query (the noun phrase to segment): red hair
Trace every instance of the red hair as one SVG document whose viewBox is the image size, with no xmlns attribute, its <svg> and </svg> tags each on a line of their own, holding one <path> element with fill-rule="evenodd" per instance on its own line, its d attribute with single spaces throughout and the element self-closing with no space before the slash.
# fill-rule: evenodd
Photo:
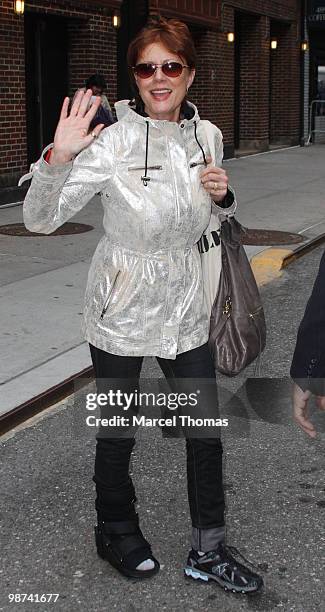
<svg viewBox="0 0 325 612">
<path fill-rule="evenodd" d="M 130 43 L 127 54 L 127 60 L 130 73 L 134 84 L 134 78 L 132 69 L 137 63 L 139 56 L 148 45 L 158 42 L 165 46 L 169 51 L 178 55 L 182 58 L 191 69 L 195 68 L 196 62 L 196 52 L 193 40 L 189 30 L 186 24 L 180 21 L 173 19 L 168 20 L 161 17 L 158 20 L 144 27 Z"/>
</svg>

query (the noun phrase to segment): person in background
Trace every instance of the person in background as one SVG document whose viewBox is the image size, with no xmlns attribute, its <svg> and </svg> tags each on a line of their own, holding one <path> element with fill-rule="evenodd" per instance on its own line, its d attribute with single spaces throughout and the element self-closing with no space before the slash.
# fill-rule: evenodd
<svg viewBox="0 0 325 612">
<path fill-rule="evenodd" d="M 114 123 L 115 121 L 109 102 L 104 92 L 107 86 L 104 77 L 100 74 L 92 74 L 85 82 L 85 87 L 77 90 L 72 101 L 72 107 L 77 95 L 81 90 L 84 94 L 87 90 L 91 90 L 93 95 L 91 99 L 90 104 L 94 101 L 95 97 L 100 97 L 101 101 L 95 116 L 89 127 L 90 131 L 94 129 L 98 125 L 103 124 L 104 127 L 108 127 Z"/>
<path fill-rule="evenodd" d="M 314 439 L 317 434 L 316 430 L 308 415 L 308 403 L 313 394 L 317 407 L 321 410 L 325 411 L 325 251 L 320 262 L 319 270 L 302 320 L 298 330 L 297 339 L 290 371 L 290 375 L 294 381 L 292 398 L 294 419 L 304 432 Z"/>
</svg>

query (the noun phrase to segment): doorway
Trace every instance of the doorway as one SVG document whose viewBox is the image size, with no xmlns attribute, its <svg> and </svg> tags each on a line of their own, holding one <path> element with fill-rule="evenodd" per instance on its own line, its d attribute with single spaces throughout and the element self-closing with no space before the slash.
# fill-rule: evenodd
<svg viewBox="0 0 325 612">
<path fill-rule="evenodd" d="M 129 79 L 127 63 L 126 61 L 127 51 L 129 44 L 139 31 L 146 24 L 148 15 L 148 0 L 123 0 L 121 7 L 121 26 L 118 31 L 117 42 L 117 63 L 118 67 L 117 82 L 117 87 L 118 99 L 128 99 L 134 97 L 134 92 Z"/>
<path fill-rule="evenodd" d="M 25 16 L 25 49 L 26 71 L 26 106 L 28 163 L 34 162 L 40 155 L 43 148 L 53 140 L 55 130 L 59 117 L 62 102 L 68 91 L 68 40 L 67 23 L 66 19 L 28 13 Z"/>
</svg>

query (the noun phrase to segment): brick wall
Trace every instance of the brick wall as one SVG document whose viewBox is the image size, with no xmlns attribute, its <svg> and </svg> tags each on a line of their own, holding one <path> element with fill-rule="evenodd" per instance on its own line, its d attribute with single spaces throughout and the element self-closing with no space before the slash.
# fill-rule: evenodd
<svg viewBox="0 0 325 612">
<path fill-rule="evenodd" d="M 269 20 L 266 16 L 254 17 L 245 15 L 241 17 L 239 22 L 240 48 L 240 109 L 239 113 L 240 133 L 240 149 L 252 148 L 263 149 L 267 148 L 269 139 L 269 55 L 270 51 L 269 32 Z"/>
<path fill-rule="evenodd" d="M 216 33 L 208 30 L 198 31 L 193 33 L 198 55 L 198 59 L 196 77 L 189 93 L 189 99 L 197 105 L 201 116 L 208 118 L 212 121 L 217 121 L 216 110 L 216 106 L 213 91 L 216 85 L 218 71 L 217 66 L 218 54 L 217 56 Z"/>
<path fill-rule="evenodd" d="M 223 131 L 224 142 L 226 145 L 233 142 L 234 134 L 234 123 L 233 119 L 234 105 L 234 53 L 233 46 L 228 43 L 225 32 L 216 32 L 208 30 L 193 32 L 198 55 L 197 71 L 195 80 L 189 94 L 189 98 L 197 105 L 201 116 L 217 124 Z M 233 30 L 233 12 L 230 8 L 225 14 L 227 30 Z"/>
<path fill-rule="evenodd" d="M 24 18 L 14 14 L 12 0 L 0 0 L 0 37 L 1 41 L 0 78 L 0 186 L 15 185 L 27 166 L 25 88 Z M 82 85 L 87 77 L 96 72 L 102 72 L 108 83 L 107 91 L 110 101 L 115 102 L 117 98 L 116 79 L 116 32 L 111 23 L 111 10 L 107 8 L 99 8 L 93 4 L 76 0 L 70 2 L 59 0 L 52 0 L 48 3 L 43 0 L 28 0 L 28 11 L 45 15 L 55 15 L 68 18 L 69 42 L 69 95 Z"/>
<path fill-rule="evenodd" d="M 11 0 L 2 0 L 0 4 L 0 38 L 1 42 L 0 69 L 1 74 L 0 79 L 0 183 L 13 182 L 19 171 L 25 168 L 27 159 L 26 150 L 25 105 L 25 77 L 24 32 L 23 21 L 13 13 Z"/>
<path fill-rule="evenodd" d="M 240 80 L 238 108 L 239 122 L 238 133 L 239 147 L 260 150 L 266 150 L 271 142 L 281 142 L 293 145 L 299 141 L 300 59 L 299 41 L 300 7 L 300 0 L 286 0 L 274 2 L 270 0 L 234 0 L 230 2 L 219 2 L 218 16 L 220 20 L 219 27 L 212 29 L 208 26 L 203 29 L 193 27 L 192 31 L 198 53 L 198 61 L 196 77 L 188 97 L 197 105 L 201 116 L 215 122 L 223 131 L 226 156 L 232 155 L 234 150 L 235 130 L 235 97 L 239 87 L 235 87 L 235 46 L 240 44 L 238 55 Z M 162 15 L 167 4 L 170 11 L 177 8 L 181 14 L 185 4 L 177 0 L 160 3 L 156 0 L 155 4 L 160 6 Z M 270 41 L 271 27 L 273 34 L 278 34 L 278 48 L 274 55 L 270 55 Z M 235 31 L 235 16 L 238 30 L 235 45 L 227 43 L 227 31 Z M 197 12 L 200 2 L 195 0 L 191 4 L 192 10 Z M 186 15 L 187 23 L 191 16 Z"/>
<path fill-rule="evenodd" d="M 232 155 L 234 139 L 234 122 L 235 100 L 235 55 L 233 43 L 228 43 L 226 33 L 233 32 L 235 27 L 234 20 L 234 12 L 231 7 L 225 6 L 223 13 L 223 32 L 219 32 L 217 36 L 218 62 L 218 73 L 217 82 L 215 90 L 215 97 L 217 109 L 217 123 L 223 133 L 224 141 L 225 155 L 229 149 L 229 155 Z"/>
<path fill-rule="evenodd" d="M 232 155 L 234 150 L 235 128 L 235 45 L 239 46 L 240 83 L 239 90 L 239 147 L 244 148 L 262 150 L 268 149 L 269 143 L 295 144 L 299 142 L 300 66 L 300 46 L 299 42 L 300 4 L 298 0 L 291 0 L 287 2 L 267 2 L 234 0 L 231 4 L 224 3 L 221 13 L 221 31 L 205 30 L 194 35 L 199 57 L 196 79 L 191 89 L 190 98 L 198 105 L 201 115 L 218 124 L 223 132 L 226 155 Z M 272 55 L 270 51 L 270 33 L 278 38 L 278 48 Z M 235 30 L 235 15 L 237 27 L 235 44 L 228 44 L 226 33 Z"/>
<path fill-rule="evenodd" d="M 239 140 L 242 145 L 254 144 L 259 149 L 267 148 L 269 140 L 296 143 L 299 138 L 300 62 L 299 39 L 299 0 L 244 0 L 232 0 L 230 4 L 216 0 L 215 6 L 217 18 L 215 27 L 205 26 L 193 21 L 193 31 L 199 56 L 196 79 L 190 91 L 189 98 L 198 105 L 201 116 L 215 122 L 223 131 L 226 155 L 233 155 L 235 132 L 235 45 L 227 42 L 226 32 L 235 30 L 235 19 L 241 23 L 242 43 L 240 54 L 240 121 Z M 29 0 L 27 10 L 41 14 L 56 15 L 67 18 L 69 37 L 69 95 L 84 83 L 85 78 L 94 72 L 102 72 L 108 83 L 108 97 L 112 103 L 117 99 L 116 33 L 111 24 L 110 0 L 101 9 L 94 0 Z M 24 20 L 13 13 L 11 0 L 0 0 L 0 32 L 1 36 L 0 81 L 0 185 L 16 184 L 17 178 L 26 170 L 25 62 L 24 51 Z M 204 4 L 201 0 L 164 0 L 162 5 L 182 11 L 191 6 L 196 15 L 200 5 L 202 13 L 211 16 L 211 0 Z M 279 46 L 270 63 L 269 35 L 272 28 L 277 28 Z M 112 0 L 111 7 L 121 4 Z M 270 94 L 270 78 L 272 83 Z"/>
<path fill-rule="evenodd" d="M 111 23 L 111 17 L 107 16 L 93 15 L 90 20 L 71 20 L 68 26 L 70 43 L 69 46 L 69 69 L 70 75 L 69 82 L 70 96 L 79 87 L 84 84 L 85 80 L 92 74 L 97 72 L 103 74 L 107 83 L 107 96 L 110 102 L 114 103 L 117 99 L 116 32 Z"/>
<path fill-rule="evenodd" d="M 282 26 L 278 24 L 271 24 L 271 30 L 274 36 L 278 41 L 278 47 L 275 51 L 271 52 L 271 77 L 270 81 L 271 93 L 270 134 L 270 138 L 271 142 L 292 144 L 297 143 L 299 136 L 300 102 L 300 49 L 296 42 L 297 37 L 295 25 L 286 26 Z"/>
<path fill-rule="evenodd" d="M 234 122 L 233 118 L 234 108 L 234 47 L 228 43 L 226 33 L 204 29 L 194 28 L 191 29 L 197 51 L 198 59 L 195 79 L 188 96 L 191 101 L 197 105 L 201 117 L 209 120 L 218 125 L 222 130 L 226 149 L 233 143 L 234 133 Z M 227 31 L 234 30 L 234 14 L 230 7 L 225 9 L 224 18 Z"/>
</svg>

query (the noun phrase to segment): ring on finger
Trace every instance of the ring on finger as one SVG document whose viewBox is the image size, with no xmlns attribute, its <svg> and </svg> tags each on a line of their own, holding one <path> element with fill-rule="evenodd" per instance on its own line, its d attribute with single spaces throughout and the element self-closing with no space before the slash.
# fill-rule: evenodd
<svg viewBox="0 0 325 612">
<path fill-rule="evenodd" d="M 213 189 L 217 191 L 219 189 L 219 185 L 218 182 L 214 182 L 213 185 Z"/>
<path fill-rule="evenodd" d="M 95 131 L 93 131 L 92 130 L 91 135 L 94 139 L 97 138 L 97 135 Z"/>
</svg>

